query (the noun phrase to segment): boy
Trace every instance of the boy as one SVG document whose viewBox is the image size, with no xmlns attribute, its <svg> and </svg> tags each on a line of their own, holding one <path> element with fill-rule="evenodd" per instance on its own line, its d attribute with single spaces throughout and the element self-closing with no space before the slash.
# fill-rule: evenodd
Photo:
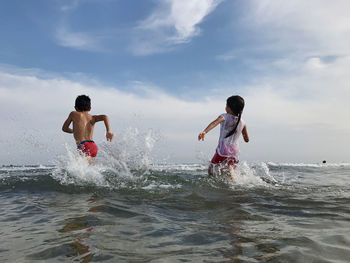
<svg viewBox="0 0 350 263">
<path fill-rule="evenodd" d="M 85 95 L 81 95 L 76 98 L 75 105 L 75 110 L 77 111 L 72 111 L 64 123 L 62 127 L 62 131 L 69 133 L 73 133 L 74 139 L 76 140 L 77 148 L 84 153 L 87 157 L 90 164 L 92 162 L 92 158 L 96 156 L 98 150 L 97 146 L 92 139 L 93 135 L 94 126 L 96 122 L 103 121 L 105 125 L 106 129 L 106 135 L 107 141 L 112 141 L 114 134 L 110 130 L 110 123 L 108 117 L 105 115 L 92 115 L 88 113 L 91 109 L 91 101 L 89 97 Z M 69 126 L 73 121 L 73 128 L 69 128 Z"/>
</svg>

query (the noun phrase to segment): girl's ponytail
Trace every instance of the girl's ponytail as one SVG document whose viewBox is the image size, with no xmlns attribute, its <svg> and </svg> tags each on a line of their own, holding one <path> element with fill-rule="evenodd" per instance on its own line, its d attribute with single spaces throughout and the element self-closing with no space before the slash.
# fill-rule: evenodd
<svg viewBox="0 0 350 263">
<path fill-rule="evenodd" d="M 229 132 L 225 137 L 225 138 L 229 137 L 235 133 L 239 123 L 241 119 L 242 112 L 238 114 L 238 119 L 236 124 L 235 125 L 234 129 Z"/>
<path fill-rule="evenodd" d="M 242 114 L 245 103 L 243 98 L 239 96 L 232 96 L 227 99 L 227 105 L 231 110 L 233 113 L 238 115 L 238 119 L 234 127 L 225 137 L 226 138 L 232 136 L 236 131 L 239 123 L 241 119 Z"/>
</svg>

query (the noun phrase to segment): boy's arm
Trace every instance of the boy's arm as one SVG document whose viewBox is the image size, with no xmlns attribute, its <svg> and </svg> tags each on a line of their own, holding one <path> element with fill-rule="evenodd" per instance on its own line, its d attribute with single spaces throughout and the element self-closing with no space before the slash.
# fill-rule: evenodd
<svg viewBox="0 0 350 263">
<path fill-rule="evenodd" d="M 249 142 L 249 138 L 246 125 L 245 125 L 242 131 L 242 136 L 243 134 L 244 141 L 248 143 Z"/>
<path fill-rule="evenodd" d="M 62 127 L 62 131 L 69 133 L 73 133 L 73 129 L 69 128 L 70 125 L 73 120 L 72 115 L 73 115 L 72 112 L 71 112 L 68 117 L 64 123 Z"/>
<path fill-rule="evenodd" d="M 198 136 L 198 140 L 200 140 L 204 141 L 204 138 L 206 134 L 207 133 L 212 129 L 216 127 L 219 124 L 224 121 L 224 118 L 221 116 L 219 116 L 219 117 L 208 125 Z"/>
<path fill-rule="evenodd" d="M 93 124 L 100 121 L 104 121 L 104 122 L 106 129 L 106 137 L 107 141 L 112 141 L 114 136 L 110 129 L 110 123 L 109 119 L 107 115 L 94 115 L 93 118 Z"/>
</svg>

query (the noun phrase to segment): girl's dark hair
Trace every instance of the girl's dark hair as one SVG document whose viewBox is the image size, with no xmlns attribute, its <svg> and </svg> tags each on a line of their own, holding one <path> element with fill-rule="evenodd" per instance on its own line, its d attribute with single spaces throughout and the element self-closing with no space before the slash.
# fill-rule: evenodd
<svg viewBox="0 0 350 263">
<path fill-rule="evenodd" d="M 75 107 L 76 107 L 78 111 L 89 111 L 91 107 L 91 101 L 89 97 L 85 95 L 81 95 L 77 97 L 75 101 Z"/>
<path fill-rule="evenodd" d="M 244 108 L 245 104 L 244 99 L 241 97 L 237 95 L 233 96 L 232 96 L 227 99 L 227 105 L 235 115 L 238 115 L 238 119 L 237 122 L 234 127 L 225 137 L 225 138 L 229 137 L 235 133 L 238 125 L 241 119 L 242 112 Z"/>
</svg>

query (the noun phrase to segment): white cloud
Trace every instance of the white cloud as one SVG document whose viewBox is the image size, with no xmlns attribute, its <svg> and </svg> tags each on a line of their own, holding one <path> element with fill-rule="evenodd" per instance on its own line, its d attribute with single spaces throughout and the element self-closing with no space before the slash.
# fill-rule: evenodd
<svg viewBox="0 0 350 263">
<path fill-rule="evenodd" d="M 82 0 L 70 0 L 66 2 L 69 2 L 67 3 L 62 5 L 60 8 L 62 12 L 69 12 L 73 10 L 79 6 L 81 4 Z"/>
<path fill-rule="evenodd" d="M 147 96 L 140 96 L 131 93 L 123 92 L 117 89 L 103 86 L 91 86 L 61 78 L 48 78 L 42 79 L 37 76 L 0 72 L 0 109 L 4 127 L 0 132 L 0 136 L 3 149 L 0 154 L 1 161 L 13 163 L 19 162 L 32 163 L 52 161 L 55 157 L 65 151 L 64 142 L 75 144 L 72 136 L 61 131 L 61 127 L 65 119 L 73 109 L 75 97 L 80 94 L 88 94 L 92 99 L 92 114 L 108 114 L 111 120 L 112 128 L 116 134 L 116 140 L 129 127 L 136 127 L 143 131 L 150 129 L 157 131 L 165 138 L 164 159 L 167 155 L 184 160 L 188 159 L 195 160 L 195 154 L 192 147 L 197 144 L 196 140 L 197 132 L 204 127 L 202 116 L 210 115 L 215 116 L 210 109 L 216 108 L 216 102 L 198 103 L 193 103 L 180 100 L 150 88 L 144 85 L 143 89 Z M 95 137 L 100 144 L 104 139 L 103 124 L 96 128 Z M 180 150 L 175 145 L 183 145 L 188 151 L 176 156 Z"/>
<path fill-rule="evenodd" d="M 222 0 L 167 0 L 165 1 L 159 1 L 158 7 L 156 9 L 150 16 L 139 24 L 135 31 L 135 42 L 133 48 L 134 54 L 145 55 L 160 52 L 171 49 L 175 45 L 188 42 L 194 37 L 200 33 L 199 25 L 207 15 L 211 13 Z"/>
<path fill-rule="evenodd" d="M 275 41 L 276 45 L 282 48 L 288 47 L 292 49 L 300 49 L 300 52 L 307 52 L 311 55 L 343 55 L 344 52 L 349 54 L 350 34 L 350 18 L 347 13 L 350 8 L 350 2 L 345 0 L 339 0 L 331 2 L 326 0 L 311 0 L 307 1 L 299 0 L 292 1 L 274 0 L 252 0 L 251 11 L 247 18 L 254 24 L 252 25 L 260 28 L 263 32 L 262 36 L 266 36 Z"/>
<path fill-rule="evenodd" d="M 350 114 L 350 109 L 347 102 L 350 97 L 350 78 L 348 72 L 350 65 L 350 18 L 347 13 L 350 7 L 350 2 L 341 0 L 333 2 L 316 0 L 305 1 L 299 0 L 292 1 L 274 0 L 255 0 L 247 2 L 248 6 L 240 24 L 245 26 L 239 29 L 250 36 L 246 45 L 228 51 L 224 54 L 217 56 L 218 60 L 226 60 L 235 59 L 257 73 L 252 77 L 254 85 L 246 86 L 249 90 L 247 102 L 255 107 L 248 107 L 246 113 L 247 118 L 253 119 L 252 125 L 264 126 L 271 131 L 270 137 L 266 135 L 264 147 L 268 155 L 272 154 L 271 149 L 283 155 L 286 151 L 294 157 L 299 150 L 300 157 L 315 158 L 327 158 L 331 156 L 347 161 L 350 157 L 349 152 L 346 148 L 350 146 L 350 140 L 346 137 L 350 130 L 347 119 Z M 256 134 L 260 138 L 263 134 Z"/>
<path fill-rule="evenodd" d="M 155 10 L 149 17 L 142 21 L 132 30 L 125 30 L 123 38 L 127 39 L 131 38 L 130 51 L 136 55 L 146 55 L 168 51 L 173 49 L 176 45 L 189 42 L 193 37 L 197 36 L 200 32 L 199 24 L 203 22 L 204 18 L 213 11 L 222 0 L 168 0 L 162 1 L 158 0 Z M 60 9 L 62 15 L 61 19 L 64 23 L 61 22 L 55 31 L 55 38 L 61 46 L 82 50 L 95 51 L 104 51 L 106 47 L 111 46 L 111 42 L 120 42 L 120 36 L 116 36 L 116 30 L 119 25 L 109 25 L 99 30 L 103 35 L 93 32 L 86 31 L 84 32 L 74 31 L 70 29 L 70 16 L 72 16 L 72 12 L 77 10 L 84 2 L 80 0 L 75 0 L 61 6 Z M 100 1 L 95 1 L 90 1 L 100 5 Z M 111 30 L 114 26 L 115 29 Z"/>
<path fill-rule="evenodd" d="M 57 40 L 59 45 L 66 47 L 68 47 L 80 50 L 95 51 L 102 51 L 98 38 L 90 33 L 80 32 L 72 32 L 68 27 L 61 25 L 61 26 L 57 28 L 55 35 L 56 40 Z"/>
<path fill-rule="evenodd" d="M 279 55 L 268 57 L 267 62 L 249 57 L 251 67 L 266 73 L 255 78 L 254 83 L 238 89 L 245 90 L 246 107 L 244 114 L 252 142 L 242 146 L 242 158 L 251 160 L 294 161 L 302 162 L 324 160 L 345 161 L 349 159 L 350 140 L 348 138 L 350 127 L 348 120 L 350 113 L 348 102 L 350 96 L 348 68 L 350 68 L 349 19 L 345 11 L 349 5 L 347 1 L 339 1 L 335 4 L 324 1 L 301 1 L 297 0 L 292 2 L 259 0 L 250 2 L 254 12 L 249 14 L 250 26 L 260 33 L 256 36 L 261 38 L 260 47 L 254 46 L 255 50 L 272 52 L 276 51 Z M 58 77 L 40 78 L 42 72 L 34 73 L 25 71 L 21 74 L 0 69 L 0 113 L 4 128 L 0 133 L 1 142 L 3 149 L 0 153 L 1 160 L 17 161 L 21 154 L 24 161 L 33 162 L 57 155 L 57 151 L 64 151 L 63 142 L 74 143 L 70 135 L 63 134 L 60 130 L 62 123 L 73 106 L 76 95 L 84 93 L 90 95 L 93 101 L 93 113 L 107 113 L 111 118 L 113 128 L 118 136 L 125 127 L 136 126 L 143 130 L 153 129 L 161 131 L 164 157 L 168 154 L 177 161 L 196 161 L 197 151 L 203 151 L 209 159 L 215 148 L 217 139 L 218 129 L 208 134 L 208 141 L 201 143 L 196 142 L 197 133 L 219 114 L 223 112 L 226 97 L 231 95 L 218 90 L 219 98 L 198 102 L 184 101 L 166 94 L 159 88 L 139 82 L 132 84 L 133 90 L 142 90 L 142 95 L 104 86 L 95 81 L 93 85 Z M 140 46 L 134 46 L 139 54 L 148 54 L 158 52 L 190 40 L 200 32 L 198 26 L 219 2 L 212 1 L 166 1 L 147 19 L 140 26 L 137 33 L 144 33 L 144 41 L 139 41 Z M 77 36 L 63 27 L 62 34 L 62 43 L 79 48 L 92 48 L 97 44 L 83 34 Z M 216 57 L 224 60 L 241 59 L 241 54 L 248 54 L 241 46 L 238 52 L 230 51 L 226 55 Z M 103 128 L 97 127 L 96 134 L 97 141 L 103 141 Z M 24 144 L 29 151 L 30 155 L 22 149 Z M 50 148 L 53 137 L 55 147 Z M 190 18 L 191 12 L 199 15 Z"/>
<path fill-rule="evenodd" d="M 107 87 L 94 81 L 92 85 L 84 84 L 64 78 L 50 77 L 41 78 L 35 75 L 10 73 L 3 70 L 0 74 L 0 117 L 5 128 L 0 131 L 2 149 L 0 157 L 3 163 L 27 163 L 50 162 L 65 151 L 64 142 L 74 145 L 72 135 L 61 133 L 61 125 L 73 108 L 75 97 L 80 94 L 88 94 L 92 99 L 92 114 L 108 114 L 117 140 L 128 127 L 136 127 L 141 131 L 146 132 L 150 129 L 157 131 L 161 139 L 154 149 L 169 161 L 196 162 L 199 152 L 209 160 L 215 149 L 219 129 L 217 128 L 208 134 L 206 142 L 197 142 L 197 133 L 224 111 L 226 97 L 232 94 L 196 102 L 186 101 L 170 96 L 151 86 L 138 82 L 137 86 L 143 89 L 142 95 L 120 91 L 116 88 Z M 272 161 L 315 161 L 323 159 L 338 161 L 347 160 L 350 143 L 348 136 L 350 129 L 348 122 L 350 111 L 347 100 L 350 96 L 347 84 L 350 80 L 346 73 L 345 67 L 350 65 L 350 61 L 344 58 L 324 67 L 310 67 L 311 72 L 288 80 L 275 78 L 261 81 L 261 85 L 245 87 L 247 91 L 243 96 L 246 100 L 246 107 L 244 114 L 251 140 L 248 145 L 242 144 L 242 159 Z M 94 137 L 99 145 L 104 141 L 104 125 L 97 125 Z M 292 94 L 284 91 L 292 89 L 294 85 L 299 85 L 299 91 Z M 310 94 L 307 98 L 299 93 L 301 89 Z M 289 87 L 280 91 L 276 88 L 282 85 Z M 338 77 L 343 80 L 337 82 Z"/>
<path fill-rule="evenodd" d="M 241 16 L 232 19 L 232 28 L 237 31 L 237 23 L 241 34 L 240 38 L 243 44 L 224 53 L 217 56 L 218 60 L 227 60 L 234 59 L 244 63 L 245 62 L 251 67 L 260 71 L 266 72 L 271 71 L 299 71 L 303 66 L 305 61 L 313 57 L 323 59 L 329 57 L 341 57 L 350 55 L 350 17 L 347 12 L 350 8 L 350 2 L 345 0 L 330 1 L 324 0 L 310 0 L 306 1 L 300 0 L 289 1 L 277 0 L 252 0 L 246 2 Z"/>
</svg>

